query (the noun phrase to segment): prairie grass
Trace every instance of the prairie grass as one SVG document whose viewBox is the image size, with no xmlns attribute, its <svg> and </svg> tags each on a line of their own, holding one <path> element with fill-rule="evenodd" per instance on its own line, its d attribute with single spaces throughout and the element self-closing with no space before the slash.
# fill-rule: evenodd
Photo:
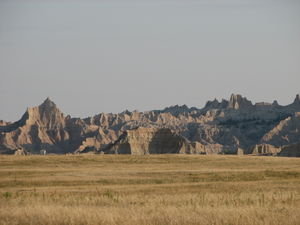
<svg viewBox="0 0 300 225">
<path fill-rule="evenodd" d="M 134 224 L 138 225 L 167 224 L 186 225 L 190 224 L 221 225 L 300 225 L 300 158 L 292 158 L 237 156 L 165 155 L 130 156 L 126 155 L 77 155 L 59 156 L 0 156 L 0 225 L 42 224 L 49 225 L 78 225 L 89 224 L 125 225 Z"/>
</svg>

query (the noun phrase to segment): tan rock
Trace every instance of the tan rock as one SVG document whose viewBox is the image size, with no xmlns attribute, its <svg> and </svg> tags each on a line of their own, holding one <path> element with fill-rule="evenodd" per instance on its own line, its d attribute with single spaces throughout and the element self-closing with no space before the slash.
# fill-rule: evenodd
<svg viewBox="0 0 300 225">
<path fill-rule="evenodd" d="M 192 154 L 204 152 L 203 146 L 199 143 L 191 143 L 186 139 L 180 135 L 177 134 L 171 130 L 166 128 L 143 128 L 142 127 L 135 129 L 126 131 L 121 135 L 119 139 L 105 150 L 105 152 L 113 154 L 131 154 L 135 155 L 156 154 L 169 154 L 173 153 L 188 154 Z"/>
<path fill-rule="evenodd" d="M 259 147 L 255 150 L 249 148 L 258 144 L 268 144 L 279 147 L 299 142 L 300 138 L 300 99 L 298 95 L 292 104 L 285 106 L 280 106 L 275 100 L 273 104 L 265 103 L 258 103 L 254 105 L 248 100 L 240 95 L 232 95 L 229 101 L 223 99 L 220 103 L 217 99 L 208 102 L 204 108 L 200 109 L 177 105 L 158 110 L 143 112 L 125 110 L 124 112 L 116 114 L 110 113 L 101 113 L 92 117 L 82 119 L 64 115 L 50 99 L 46 99 L 39 107 L 28 108 L 22 118 L 14 123 L 0 121 L 0 153 L 13 153 L 15 149 L 21 147 L 27 151 L 38 154 L 41 149 L 45 149 L 49 153 L 57 153 L 62 154 L 66 153 L 101 152 L 111 146 L 113 152 L 118 151 L 133 154 L 169 153 L 204 154 L 241 154 L 243 149 L 251 149 L 245 152 L 246 155 L 250 150 L 259 154 L 275 154 L 270 147 Z M 116 149 L 119 140 L 119 150 L 113 150 L 112 145 Z M 121 135 L 126 132 L 126 139 Z"/>
<path fill-rule="evenodd" d="M 248 154 L 259 155 L 277 155 L 281 150 L 282 149 L 268 144 L 259 144 L 254 146 L 249 149 Z"/>
<path fill-rule="evenodd" d="M 289 145 L 287 144 L 297 143 L 300 139 L 300 112 L 297 112 L 293 114 L 295 115 L 290 116 L 285 119 L 281 121 L 272 129 L 262 137 L 261 142 L 264 143 L 268 143 L 276 146 Z"/>
<path fill-rule="evenodd" d="M 21 148 L 19 148 L 15 150 L 14 155 L 26 155 L 29 153 L 25 152 L 27 151 Z"/>
</svg>

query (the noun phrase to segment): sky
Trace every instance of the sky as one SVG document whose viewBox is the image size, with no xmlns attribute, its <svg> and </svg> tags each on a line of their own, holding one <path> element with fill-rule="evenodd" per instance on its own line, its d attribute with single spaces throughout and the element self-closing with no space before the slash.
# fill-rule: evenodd
<svg viewBox="0 0 300 225">
<path fill-rule="evenodd" d="M 7 121 L 18 120 L 28 107 L 39 105 L 49 96 L 64 113 L 76 117 L 87 117 L 102 112 L 121 112 L 127 109 L 143 111 L 154 109 L 161 109 L 174 104 L 203 107 L 207 100 L 229 98 L 232 93 L 241 94 L 254 102 L 272 102 L 275 98 L 282 106 L 291 103 L 300 91 L 300 0 L 294 0 L 70 0 L 0 0 L 0 119 Z"/>
</svg>

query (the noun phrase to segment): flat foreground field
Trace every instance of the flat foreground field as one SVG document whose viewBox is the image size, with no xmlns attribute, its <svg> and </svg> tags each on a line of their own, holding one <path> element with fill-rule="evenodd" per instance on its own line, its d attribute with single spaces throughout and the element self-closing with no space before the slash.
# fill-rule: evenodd
<svg viewBox="0 0 300 225">
<path fill-rule="evenodd" d="M 109 225 L 113 224 L 126 225 L 130 224 L 139 225 L 152 224 L 163 225 L 167 224 L 190 225 L 194 224 L 209 225 L 293 225 L 300 224 L 300 158 L 237 156 L 150 155 L 146 156 L 105 155 L 73 155 L 69 156 L 0 156 L 0 225 L 21 224 L 42 225 L 91 225 L 102 224 Z"/>
</svg>

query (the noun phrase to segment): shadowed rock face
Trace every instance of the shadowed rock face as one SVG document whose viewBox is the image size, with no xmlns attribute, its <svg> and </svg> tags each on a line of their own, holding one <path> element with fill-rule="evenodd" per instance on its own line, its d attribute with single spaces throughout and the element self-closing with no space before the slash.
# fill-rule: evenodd
<svg viewBox="0 0 300 225">
<path fill-rule="evenodd" d="M 291 143 L 296 143 L 300 141 L 300 112 L 298 112 L 293 115 L 288 117 L 285 119 L 281 121 L 262 137 L 261 142 L 264 143 L 268 143 L 278 147 L 283 145 L 287 145 Z"/>
<path fill-rule="evenodd" d="M 156 154 L 170 154 L 174 153 L 189 154 L 196 154 L 205 153 L 205 147 L 199 143 L 190 143 L 187 139 L 167 128 L 136 128 L 138 129 L 129 130 L 124 133 L 117 141 L 106 149 L 105 150 L 106 153 L 117 154 L 131 154 L 135 155 Z"/>
<path fill-rule="evenodd" d="M 300 141 L 299 143 L 290 145 L 284 146 L 281 151 L 280 151 L 278 155 L 280 156 L 293 157 L 300 157 Z"/>
<path fill-rule="evenodd" d="M 298 94 L 292 104 L 285 106 L 280 106 L 276 100 L 272 104 L 263 102 L 254 104 L 240 95 L 232 95 L 228 101 L 223 99 L 220 103 L 217 99 L 208 102 L 203 109 L 191 108 L 185 105 L 168 107 L 162 110 L 155 110 L 146 112 L 126 111 L 117 114 L 107 113 L 101 113 L 92 117 L 82 119 L 65 116 L 48 97 L 40 106 L 27 109 L 19 121 L 12 123 L 0 121 L 0 153 L 8 153 L 13 154 L 16 150 L 21 148 L 30 153 L 39 153 L 41 149 L 45 149 L 49 153 L 82 153 L 92 151 L 96 152 L 123 153 L 132 154 L 175 153 L 208 154 L 227 153 L 231 154 L 242 153 L 269 154 L 271 146 L 278 148 L 300 142 L 300 98 Z M 269 144 L 269 147 L 256 148 L 253 146 Z M 120 141 L 121 147 L 116 145 L 116 141 Z M 110 151 L 106 150 L 114 145 Z M 123 139 L 126 132 L 126 140 Z"/>
</svg>

